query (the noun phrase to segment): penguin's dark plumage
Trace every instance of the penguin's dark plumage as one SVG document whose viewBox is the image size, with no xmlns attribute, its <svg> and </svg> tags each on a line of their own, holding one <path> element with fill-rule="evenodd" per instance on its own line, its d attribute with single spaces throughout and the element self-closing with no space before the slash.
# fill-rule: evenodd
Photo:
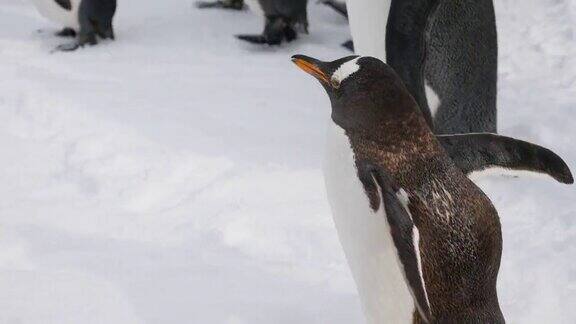
<svg viewBox="0 0 576 324">
<path fill-rule="evenodd" d="M 369 323 L 505 323 L 495 290 L 502 249 L 502 241 L 499 217 L 489 199 L 462 171 L 499 163 L 512 167 L 535 165 L 537 169 L 554 175 L 563 182 L 571 182 L 570 173 L 558 157 L 536 146 L 506 138 L 490 139 L 484 134 L 466 139 L 443 138 L 452 145 L 469 145 L 466 141 L 481 143 L 477 161 L 466 160 L 456 164 L 428 125 L 416 102 L 393 69 L 376 58 L 351 56 L 328 63 L 298 54 L 292 58 L 298 66 L 319 80 L 330 98 L 332 109 L 325 169 L 325 181 L 336 227 L 355 280 L 367 319 Z M 535 162 L 533 158 L 554 161 L 554 171 Z M 516 160 L 527 158 L 531 161 L 523 163 Z M 496 161 L 482 161 L 493 157 Z M 496 149 L 490 149 L 493 142 Z"/>
<path fill-rule="evenodd" d="M 56 35 L 68 37 L 77 37 L 75 42 L 58 46 L 55 50 L 67 51 L 71 51 L 87 44 L 94 45 L 97 43 L 97 37 L 104 39 L 114 39 L 114 34 L 112 22 L 117 6 L 116 0 L 33 0 L 40 13 L 47 18 L 63 25 L 64 29 Z"/>
<path fill-rule="evenodd" d="M 375 56 L 387 62 L 398 73 L 417 102 L 435 133 L 440 134 L 454 134 L 476 132 L 484 132 L 495 133 L 497 129 L 496 99 L 497 67 L 497 34 L 493 0 L 365 0 L 363 1 L 349 1 L 347 10 L 354 42 L 354 48 L 358 54 Z"/>
<path fill-rule="evenodd" d="M 482 132 L 497 133 L 497 97 L 498 47 L 495 10 L 493 0 L 434 0 L 436 3 L 425 30 L 426 38 L 426 57 L 424 69 L 424 86 L 427 93 L 433 92 L 439 101 L 429 108 L 433 113 L 435 134 L 453 134 Z M 454 67 L 447 70 L 447 66 Z"/>
<path fill-rule="evenodd" d="M 298 30 L 308 33 L 307 4 L 307 0 L 248 0 L 247 3 L 251 10 L 263 15 L 265 19 L 265 24 L 264 31 L 258 35 L 236 35 L 239 39 L 256 44 L 278 45 L 284 41 L 291 41 L 297 38 Z"/>
</svg>

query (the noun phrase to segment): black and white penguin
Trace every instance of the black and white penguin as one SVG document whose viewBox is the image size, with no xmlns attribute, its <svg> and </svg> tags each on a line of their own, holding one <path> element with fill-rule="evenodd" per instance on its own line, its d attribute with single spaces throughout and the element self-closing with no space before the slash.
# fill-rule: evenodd
<svg viewBox="0 0 576 324">
<path fill-rule="evenodd" d="M 307 0 L 246 0 L 246 3 L 251 10 L 261 15 L 265 18 L 265 24 L 264 31 L 259 35 L 236 35 L 239 39 L 256 44 L 278 45 L 284 40 L 289 42 L 297 38 L 298 30 L 308 34 L 307 4 Z"/>
<path fill-rule="evenodd" d="M 244 7 L 244 1 L 242 0 L 218 0 L 214 1 L 200 1 L 196 2 L 196 6 L 201 9 L 212 8 L 216 8 L 236 10 L 242 10 Z"/>
<path fill-rule="evenodd" d="M 347 1 L 347 11 L 356 54 L 374 56 L 387 62 L 401 77 L 437 134 L 451 134 L 477 132 L 497 132 L 496 92 L 497 78 L 497 35 L 493 0 L 364 0 L 366 1 Z"/>
<path fill-rule="evenodd" d="M 394 70 L 376 58 L 353 56 L 326 63 L 300 54 L 292 58 L 299 67 L 319 80 L 330 97 L 332 108 L 324 170 L 327 192 L 338 234 L 358 289 L 364 312 L 369 323 L 504 323 L 496 292 L 496 283 L 502 248 L 501 228 L 497 213 L 488 198 L 466 175 L 492 166 L 546 173 L 564 183 L 573 183 L 573 178 L 566 164 L 554 153 L 532 144 L 490 134 L 475 134 L 438 138 L 431 131 L 416 102 Z M 461 154 L 460 145 L 469 150 L 479 149 L 467 154 Z"/>
<path fill-rule="evenodd" d="M 112 22 L 116 9 L 116 0 L 33 0 L 33 2 L 42 15 L 51 20 L 64 26 L 64 29 L 57 35 L 64 36 L 77 36 L 77 40 L 74 43 L 57 46 L 56 50 L 71 51 L 87 44 L 93 45 L 97 44 L 97 35 L 103 39 L 114 39 L 114 34 Z"/>
</svg>

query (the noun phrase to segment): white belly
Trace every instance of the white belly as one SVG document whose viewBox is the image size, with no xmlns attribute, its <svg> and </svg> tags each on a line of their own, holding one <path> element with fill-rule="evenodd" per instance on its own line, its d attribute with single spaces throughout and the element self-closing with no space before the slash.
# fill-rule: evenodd
<svg viewBox="0 0 576 324">
<path fill-rule="evenodd" d="M 364 192 L 363 187 L 357 176 L 352 152 L 349 141 L 342 128 L 330 121 L 324 171 L 328 197 L 341 244 L 343 248 L 354 278 L 364 311 L 368 323 L 381 324 L 393 324 L 412 323 L 414 304 L 404 279 L 383 209 L 375 213 L 370 209 L 368 198 Z"/>
<path fill-rule="evenodd" d="M 259 0 L 245 0 L 246 5 L 247 5 L 250 10 L 258 15 L 263 16 L 264 16 L 264 13 L 261 6 L 259 2 Z"/>
<path fill-rule="evenodd" d="M 59 5 L 53 0 L 32 0 L 32 1 L 41 15 L 48 19 L 65 27 L 74 28 L 72 29 L 79 30 L 78 11 L 81 0 L 71 0 L 72 6 L 72 10 L 67 10 L 63 8 Z"/>
<path fill-rule="evenodd" d="M 391 4 L 391 0 L 347 0 L 347 7 L 350 27 L 356 54 L 364 56 L 372 56 L 386 62 L 386 28 Z"/>
</svg>

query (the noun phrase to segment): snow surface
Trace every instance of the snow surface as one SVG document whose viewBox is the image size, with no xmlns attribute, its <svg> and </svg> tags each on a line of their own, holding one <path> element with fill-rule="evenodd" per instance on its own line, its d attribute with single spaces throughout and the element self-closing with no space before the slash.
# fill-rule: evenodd
<svg viewBox="0 0 576 324">
<path fill-rule="evenodd" d="M 329 109 L 328 97 L 316 82 L 293 66 L 289 58 L 296 52 L 330 60 L 349 54 L 337 45 L 349 38 L 346 21 L 326 8 L 310 3 L 311 34 L 280 48 L 260 48 L 238 42 L 232 34 L 260 32 L 262 19 L 247 12 L 199 11 L 187 0 L 121 0 L 115 24 L 117 40 L 71 53 L 49 53 L 64 40 L 51 36 L 59 27 L 41 18 L 31 3 L 19 0 L 1 0 L 0 11 L 0 230 L 0 323 L 9 323 L 163 323 L 361 323 L 363 319 L 351 277 L 336 236 L 326 199 L 320 166 Z M 572 0 L 498 0 L 497 7 L 500 49 L 499 110 L 500 133 L 543 144 L 560 154 L 576 171 L 576 3 Z M 576 188 L 531 178 L 490 180 L 481 183 L 501 214 L 505 242 L 498 291 L 504 312 L 510 323 L 575 323 L 576 311 Z"/>
</svg>

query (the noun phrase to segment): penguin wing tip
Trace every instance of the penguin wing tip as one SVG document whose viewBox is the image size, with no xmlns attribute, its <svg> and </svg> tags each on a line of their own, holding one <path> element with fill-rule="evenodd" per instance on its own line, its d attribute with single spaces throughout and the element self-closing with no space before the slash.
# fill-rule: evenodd
<svg viewBox="0 0 576 324">
<path fill-rule="evenodd" d="M 569 166 L 567 164 L 559 155 L 552 151 L 546 148 L 543 148 L 543 151 L 548 154 L 549 157 L 545 163 L 549 165 L 549 167 L 545 168 L 554 179 L 561 183 L 565 184 L 570 185 L 574 183 L 574 178 Z"/>
<path fill-rule="evenodd" d="M 571 169 L 566 169 L 566 171 L 563 175 L 561 181 L 561 182 L 565 184 L 570 185 L 574 184 L 574 178 L 570 170 Z"/>
</svg>

